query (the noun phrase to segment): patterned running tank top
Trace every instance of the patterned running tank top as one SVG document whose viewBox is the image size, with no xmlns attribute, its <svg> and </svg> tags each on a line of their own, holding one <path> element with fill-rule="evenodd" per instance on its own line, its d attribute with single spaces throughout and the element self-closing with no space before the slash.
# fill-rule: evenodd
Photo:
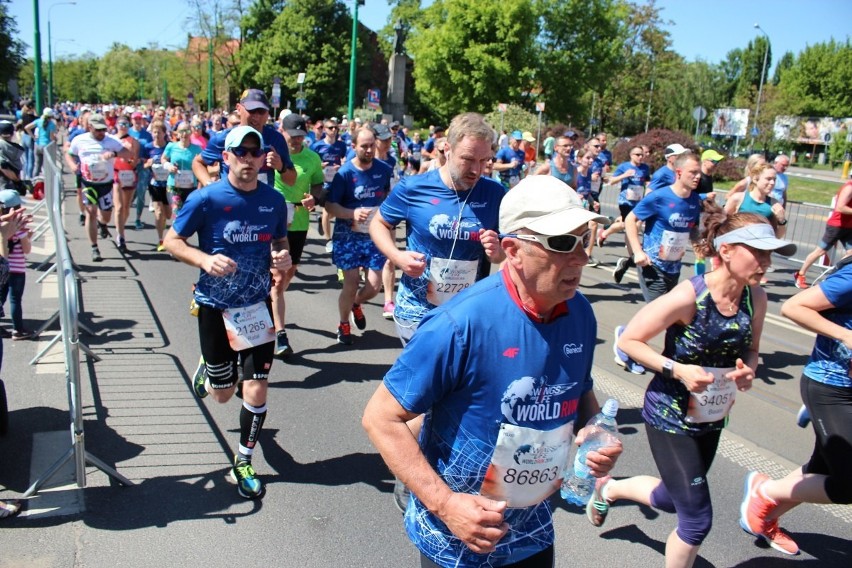
<svg viewBox="0 0 852 568">
<path fill-rule="evenodd" d="M 752 342 L 752 321 L 753 311 L 751 291 L 747 285 L 742 294 L 737 313 L 731 316 L 723 315 L 716 306 L 707 287 L 704 274 L 690 278 L 696 297 L 696 314 L 688 325 L 673 324 L 666 332 L 663 355 L 679 363 L 721 368 L 734 367 L 737 358 L 743 358 Z M 646 390 L 642 415 L 647 424 L 661 431 L 677 434 L 698 435 L 724 427 L 726 419 L 707 423 L 689 423 L 684 421 L 688 408 L 689 394 L 684 384 L 677 380 L 665 379 L 657 372 Z"/>
</svg>

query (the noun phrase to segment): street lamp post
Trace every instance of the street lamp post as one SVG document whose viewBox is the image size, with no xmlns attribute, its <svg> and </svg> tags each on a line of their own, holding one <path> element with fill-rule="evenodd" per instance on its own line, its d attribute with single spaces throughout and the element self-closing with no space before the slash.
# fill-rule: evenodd
<svg viewBox="0 0 852 568">
<path fill-rule="evenodd" d="M 358 18 L 358 7 L 363 4 L 365 0 L 354 0 L 353 26 L 352 31 L 351 45 L 350 68 L 348 103 L 348 119 L 353 120 L 355 82 L 356 78 L 357 44 Z"/>
<path fill-rule="evenodd" d="M 761 32 L 766 37 L 766 45 L 760 79 L 754 123 L 752 131 L 752 142 L 758 130 L 758 120 L 760 109 L 763 88 L 770 43 L 768 34 L 760 27 L 758 23 L 754 23 L 754 28 Z"/>
<path fill-rule="evenodd" d="M 42 62 L 41 57 L 40 27 L 39 8 L 39 0 L 33 0 L 34 20 L 34 93 L 36 112 L 40 114 L 42 107 L 42 75 L 41 66 Z"/>
<path fill-rule="evenodd" d="M 64 5 L 76 5 L 76 1 L 71 1 L 67 2 L 61 2 L 51 5 L 48 10 L 48 16 L 47 20 L 48 28 L 48 45 L 49 55 L 48 62 L 49 64 L 48 69 L 49 73 L 48 82 L 48 106 L 52 108 L 54 103 L 53 94 L 53 66 L 52 51 L 51 28 L 51 13 L 53 8 Z"/>
</svg>

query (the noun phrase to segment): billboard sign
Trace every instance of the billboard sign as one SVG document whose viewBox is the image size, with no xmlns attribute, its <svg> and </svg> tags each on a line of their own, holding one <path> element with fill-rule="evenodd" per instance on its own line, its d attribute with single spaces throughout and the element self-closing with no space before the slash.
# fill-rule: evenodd
<svg viewBox="0 0 852 568">
<path fill-rule="evenodd" d="M 745 137 L 748 131 L 749 109 L 722 108 L 714 111 L 713 125 L 711 131 L 712 136 L 722 136 Z"/>
<path fill-rule="evenodd" d="M 792 142 L 808 144 L 826 144 L 837 138 L 838 134 L 844 129 L 847 133 L 852 132 L 852 118 L 835 119 L 830 117 L 811 117 L 777 116 L 774 123 L 773 130 L 776 139 L 787 140 Z"/>
</svg>

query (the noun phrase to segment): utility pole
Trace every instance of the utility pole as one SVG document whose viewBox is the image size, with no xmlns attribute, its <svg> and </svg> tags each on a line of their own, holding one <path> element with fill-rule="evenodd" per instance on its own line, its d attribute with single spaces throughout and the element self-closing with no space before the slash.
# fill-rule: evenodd
<svg viewBox="0 0 852 568">
<path fill-rule="evenodd" d="M 364 5 L 364 0 L 354 0 L 353 5 L 354 9 L 352 34 L 351 43 L 350 70 L 348 102 L 348 119 L 352 121 L 354 114 L 354 102 L 356 73 L 357 51 L 358 12 L 359 5 Z"/>
<path fill-rule="evenodd" d="M 34 16 L 34 78 L 35 86 L 34 90 L 35 100 L 35 109 L 37 114 L 41 113 L 43 108 L 42 87 L 42 74 L 41 67 L 42 63 L 41 56 L 40 33 L 39 6 L 39 0 L 33 0 Z"/>
</svg>

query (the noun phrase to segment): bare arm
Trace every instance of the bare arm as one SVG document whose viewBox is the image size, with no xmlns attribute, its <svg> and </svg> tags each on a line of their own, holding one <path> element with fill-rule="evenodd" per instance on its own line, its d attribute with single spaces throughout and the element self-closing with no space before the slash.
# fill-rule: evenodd
<svg viewBox="0 0 852 568">
<path fill-rule="evenodd" d="M 638 219 L 632 211 L 625 220 L 625 233 L 628 243 L 630 251 L 633 253 L 637 266 L 644 266 L 649 264 L 649 260 L 643 251 L 639 238 Z"/>
<path fill-rule="evenodd" d="M 199 154 L 194 157 L 192 164 L 192 171 L 196 178 L 203 187 L 213 182 L 213 180 L 207 169 L 207 165 L 203 160 L 201 154 Z"/>
<path fill-rule="evenodd" d="M 737 212 L 742 203 L 744 197 L 744 193 L 739 193 L 732 196 L 729 192 L 724 208 L 724 210 L 727 215 L 731 215 Z"/>
<path fill-rule="evenodd" d="M 844 343 L 848 348 L 852 349 L 852 331 L 825 318 L 821 312 L 835 307 L 826 297 L 820 286 L 815 286 L 803 291 L 788 299 L 782 306 L 781 314 L 808 330 Z"/>
<path fill-rule="evenodd" d="M 425 270 L 425 254 L 408 250 L 400 250 L 394 241 L 394 226 L 390 225 L 382 216 L 381 211 L 377 211 L 369 226 L 369 233 L 373 242 L 383 255 L 410 277 L 416 278 L 422 275 Z"/>
</svg>

